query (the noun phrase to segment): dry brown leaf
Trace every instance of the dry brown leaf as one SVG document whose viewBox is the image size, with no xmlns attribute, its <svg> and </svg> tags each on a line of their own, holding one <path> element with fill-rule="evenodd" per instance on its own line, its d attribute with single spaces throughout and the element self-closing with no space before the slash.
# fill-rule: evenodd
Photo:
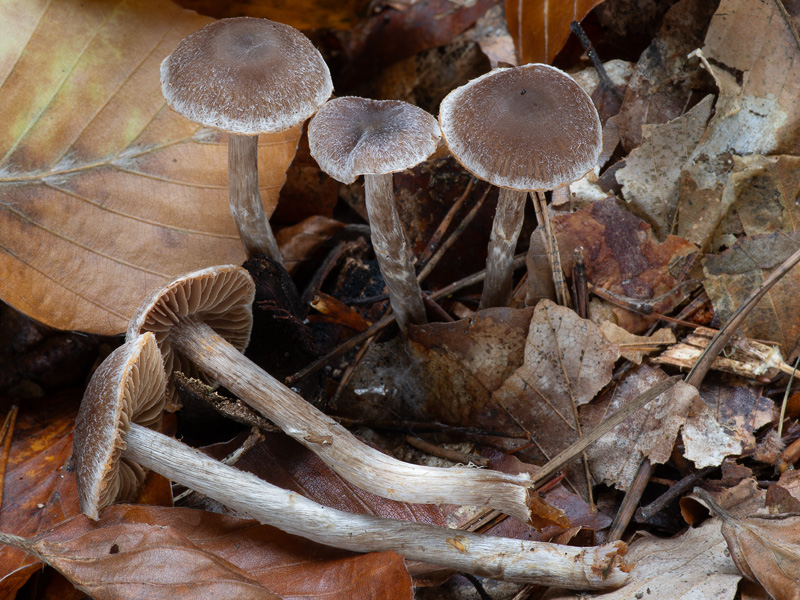
<svg viewBox="0 0 800 600">
<path fill-rule="evenodd" d="M 750 580 L 760 583 L 773 598 L 784 600 L 800 600 L 800 516 L 787 516 L 770 518 L 755 516 L 737 518 L 721 507 L 703 489 L 695 491 L 722 521 L 721 532 L 727 543 L 732 558 L 741 573 Z"/>
<path fill-rule="evenodd" d="M 548 300 L 542 300 L 537 305 L 529 328 L 525 351 L 524 363 L 492 395 L 492 403 L 505 413 L 524 430 L 530 433 L 536 449 L 524 455 L 531 460 L 545 461 L 565 448 L 579 437 L 577 406 L 588 403 L 611 379 L 613 365 L 619 356 L 618 348 L 607 341 L 596 325 L 577 316 L 572 310 L 559 306 Z M 568 471 L 579 494 L 586 490 L 581 468 Z"/>
<path fill-rule="evenodd" d="M 667 328 L 660 329 L 647 336 L 638 336 L 630 333 L 624 329 L 608 321 L 603 321 L 600 325 L 601 331 L 608 341 L 618 346 L 621 356 L 635 364 L 640 364 L 646 354 L 658 350 L 665 345 L 675 343 L 676 339 L 671 329 Z"/>
<path fill-rule="evenodd" d="M 296 225 L 282 229 L 275 236 L 283 256 L 286 269 L 291 275 L 301 262 L 308 259 L 334 235 L 343 229 L 345 225 L 333 219 L 318 215 L 309 217 Z"/>
<path fill-rule="evenodd" d="M 231 2 L 227 0 L 178 0 L 180 5 L 206 15 L 221 18 L 244 16 L 266 18 L 293 26 L 298 29 L 332 28 L 343 29 L 349 28 L 358 20 L 358 16 L 366 13 L 371 0 L 241 0 Z"/>
<path fill-rule="evenodd" d="M 96 523 L 81 515 L 30 540 L 23 538 L 7 539 L 0 533 L 0 541 L 25 549 L 66 576 L 77 588 L 98 599 L 136 598 L 171 599 L 204 597 L 225 599 L 280 600 L 277 596 L 248 574 L 216 555 L 206 552 L 172 528 L 156 522 L 130 523 L 107 526 L 102 523 Z M 68 537 L 60 535 L 65 528 L 71 530 Z M 78 523 L 84 526 L 73 528 Z"/>
<path fill-rule="evenodd" d="M 720 520 L 710 519 L 700 527 L 688 529 L 685 533 L 670 539 L 663 539 L 648 535 L 631 543 L 627 557 L 634 566 L 629 583 L 616 591 L 591 595 L 592 600 L 641 600 L 645 599 L 720 600 L 733 600 L 737 591 L 737 584 L 741 577 L 727 551 L 727 546 L 720 532 Z M 549 600 L 576 600 L 576 595 L 560 591 L 544 596 Z"/>
<path fill-rule="evenodd" d="M 800 41 L 795 27 L 782 2 L 776 0 L 755 3 L 744 0 L 723 0 L 712 19 L 702 52 L 696 54 L 702 64 L 713 76 L 719 89 L 719 98 L 705 136 L 693 153 L 684 172 L 679 209 L 678 234 L 705 249 L 710 247 L 713 236 L 731 208 L 734 198 L 732 193 L 726 193 L 726 181 L 733 165 L 731 155 L 768 154 L 797 154 L 800 126 Z"/>
<path fill-rule="evenodd" d="M 800 471 L 794 470 L 788 470 L 782 474 L 778 482 L 773 483 L 767 490 L 766 497 L 766 504 L 771 512 L 786 513 L 800 513 Z"/>
<path fill-rule="evenodd" d="M 516 46 L 520 64 L 535 63 L 551 63 L 557 54 L 563 47 L 570 35 L 570 22 L 575 21 L 579 22 L 596 6 L 604 0 L 576 0 L 572 3 L 561 0 L 505 0 L 505 8 L 508 27 Z"/>
<path fill-rule="evenodd" d="M 214 264 L 242 262 L 244 253 L 227 207 L 227 147 L 224 134 L 200 128 L 165 107 L 159 84 L 159 64 L 182 38 L 210 21 L 162 0 L 88 2 L 58 0 L 5 5 L 0 10 L 0 82 L 0 98 L 6 125 L 0 129 L 0 227 L 4 231 L 0 261 L 0 298 L 21 311 L 54 327 L 110 334 L 124 331 L 130 316 L 148 292 L 183 272 Z M 299 127 L 287 132 L 260 139 L 260 186 L 265 205 L 271 213 L 296 147 Z"/>
<path fill-rule="evenodd" d="M 695 404 L 692 414 L 683 427 L 684 456 L 695 463 L 697 468 L 720 465 L 726 456 L 740 456 L 743 452 L 755 450 L 756 440 L 753 432 L 773 421 L 777 417 L 774 402 L 762 396 L 760 387 L 752 386 L 732 377 L 730 379 L 703 384 L 700 389 L 701 402 Z"/>
<path fill-rule="evenodd" d="M 674 233 L 679 196 L 681 171 L 704 131 L 713 105 L 713 97 L 709 95 L 688 112 L 665 124 L 657 125 L 642 125 L 644 141 L 625 158 L 625 166 L 616 172 L 616 178 L 623 187 L 624 198 L 630 205 L 633 212 L 651 224 L 655 237 L 662 242 L 669 234 Z"/>
<path fill-rule="evenodd" d="M 619 115 L 619 132 L 623 147 L 628 151 L 639 146 L 642 142 L 643 125 L 667 123 L 685 113 L 687 105 L 697 92 L 705 93 L 706 75 L 698 71 L 686 56 L 702 43 L 702 38 L 716 4 L 707 0 L 681 0 L 673 5 L 664 16 L 660 31 L 648 48 L 640 56 L 634 73 L 629 82 Z M 641 18 L 641 3 L 637 2 L 626 10 L 635 16 L 628 18 Z M 605 20 L 616 16 L 613 11 Z"/>
<path fill-rule="evenodd" d="M 572 258 L 575 247 L 584 246 L 587 277 L 592 284 L 621 296 L 637 299 L 662 298 L 654 307 L 656 312 L 670 313 L 683 296 L 679 289 L 671 294 L 679 282 L 687 278 L 697 254 L 697 248 L 679 237 L 669 235 L 661 245 L 655 242 L 646 223 L 618 206 L 613 199 L 596 201 L 587 209 L 553 218 L 564 269 L 569 274 L 572 269 Z M 643 331 L 652 320 L 633 312 L 614 306 L 612 310 L 617 324 L 632 333 Z"/>
<path fill-rule="evenodd" d="M 107 508 L 98 523 L 79 515 L 36 539 L 60 549 L 62 570 L 74 568 L 68 575 L 77 585 L 93 575 L 98 585 L 89 591 L 99 598 L 98 588 L 119 584 L 133 586 L 136 576 L 150 597 L 162 588 L 166 597 L 219 598 L 232 587 L 234 593 L 259 593 L 240 597 L 269 597 L 268 589 L 283 598 L 322 598 L 326 600 L 411 599 L 412 586 L 401 556 L 391 552 L 360 554 L 323 546 L 256 522 L 189 509 L 120 505 Z M 170 556 L 169 560 L 158 560 L 172 548 L 177 556 Z M 89 561 L 82 565 L 72 561 L 82 555 Z M 116 574 L 114 578 L 107 577 L 111 569 Z M 131 592 L 119 597 L 137 597 Z"/>
<path fill-rule="evenodd" d="M 645 456 L 654 464 L 662 464 L 670 459 L 676 438 L 698 396 L 695 387 L 679 382 L 669 390 L 632 415 L 623 423 L 601 438 L 586 450 L 591 472 L 594 480 L 628 490 Z M 644 364 L 628 376 L 607 401 L 585 407 L 581 412 L 581 420 L 584 430 L 590 430 L 601 422 L 608 415 L 617 412 L 629 401 L 634 400 L 650 388 L 669 377 L 659 369 Z"/>
<path fill-rule="evenodd" d="M 72 432 L 80 398 L 75 392 L 49 397 L 38 402 L 31 401 L 19 411 L 5 477 L 3 501 L 0 513 L 0 531 L 21 536 L 32 537 L 62 521 L 80 513 L 75 480 L 73 474 L 74 466 L 69 460 L 72 450 Z M 0 598 L 13 598 L 15 593 L 41 566 L 38 560 L 31 555 L 5 545 L 0 545 Z M 4 417 L 8 405 L 4 403 L 0 417 Z"/>
<path fill-rule="evenodd" d="M 796 233 L 789 235 L 778 233 L 740 238 L 733 247 L 719 255 L 706 257 L 704 264 L 705 277 L 703 284 L 708 295 L 711 299 L 718 319 L 722 323 L 726 322 L 733 313 L 762 282 L 768 274 L 796 250 L 800 241 L 800 234 Z M 797 318 L 796 303 L 800 286 L 800 271 L 794 268 L 778 281 L 748 315 L 741 327 L 742 334 L 749 338 L 779 343 L 782 356 L 791 356 L 800 335 L 800 322 Z"/>
</svg>

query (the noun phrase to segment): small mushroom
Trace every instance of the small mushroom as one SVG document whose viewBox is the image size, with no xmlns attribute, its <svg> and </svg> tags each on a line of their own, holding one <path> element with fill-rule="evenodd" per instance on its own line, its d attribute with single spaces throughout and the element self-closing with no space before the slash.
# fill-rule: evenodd
<svg viewBox="0 0 800 600">
<path fill-rule="evenodd" d="M 362 552 L 393 550 L 414 559 L 489 577 L 573 588 L 603 588 L 620 586 L 628 579 L 622 560 L 626 546 L 621 542 L 593 548 L 581 548 L 492 537 L 366 515 L 355 515 L 322 506 L 296 493 L 273 486 L 255 476 L 223 464 L 182 443 L 149 428 L 160 420 L 166 380 L 154 334 L 148 332 L 131 340 L 113 352 L 94 373 L 77 416 L 74 445 L 77 464 L 76 475 L 82 512 L 97 521 L 101 508 L 134 495 L 144 469 L 150 469 L 262 522 L 322 544 Z M 130 469 L 138 474 L 130 478 Z"/>
<path fill-rule="evenodd" d="M 487 271 L 480 308 L 508 305 L 512 290 L 512 258 L 522 226 L 524 203 L 528 192 L 550 190 L 578 179 L 596 165 L 602 147 L 601 126 L 597 112 L 589 96 L 571 77 L 556 68 L 541 64 L 530 64 L 519 67 L 496 69 L 452 91 L 441 103 L 439 119 L 444 139 L 457 160 L 473 175 L 501 188 L 488 250 Z"/>
<path fill-rule="evenodd" d="M 398 324 L 404 332 L 409 322 L 419 324 L 427 322 L 419 285 L 412 265 L 402 224 L 395 204 L 392 173 L 413 167 L 426 159 L 436 150 L 441 133 L 434 117 L 422 109 L 405 102 L 390 100 L 381 101 L 354 97 L 342 97 L 327 102 L 309 123 L 308 134 L 311 154 L 326 173 L 342 183 L 353 183 L 359 175 L 364 175 L 365 197 L 373 245 Z"/>
<path fill-rule="evenodd" d="M 216 21 L 186 37 L 161 64 L 162 93 L 170 107 L 193 122 L 229 132 L 229 192 L 230 210 L 249 258 L 263 253 L 282 265 L 283 260 L 262 204 L 258 186 L 257 157 L 258 134 L 284 131 L 306 121 L 332 94 L 332 83 L 327 65 L 309 40 L 301 33 L 290 26 L 264 19 L 241 17 Z"/>
<path fill-rule="evenodd" d="M 246 270 L 231 265 L 208 268 L 182 276 L 148 298 L 137 311 L 129 326 L 127 340 L 133 340 L 148 330 L 154 333 L 164 356 L 167 372 L 171 374 L 178 364 L 183 371 L 188 364 L 194 364 L 207 375 L 220 383 L 316 454 L 343 478 L 376 495 L 401 501 L 419 503 L 444 503 L 491 507 L 530 523 L 530 477 L 526 474 L 512 475 L 490 470 L 461 467 L 439 468 L 414 465 L 397 460 L 363 443 L 345 428 L 307 402 L 299 395 L 260 368 L 241 353 L 249 337 L 254 284 Z"/>
</svg>

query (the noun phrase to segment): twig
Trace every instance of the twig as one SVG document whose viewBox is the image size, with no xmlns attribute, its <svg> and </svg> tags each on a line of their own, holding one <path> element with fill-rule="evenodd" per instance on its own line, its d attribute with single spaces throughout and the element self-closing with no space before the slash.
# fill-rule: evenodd
<svg viewBox="0 0 800 600">
<path fill-rule="evenodd" d="M 459 464 L 471 464 L 482 467 L 486 467 L 489 462 L 487 458 L 477 455 L 444 448 L 413 436 L 406 436 L 405 440 L 408 444 L 417 449 L 437 457 L 446 459 Z"/>
<path fill-rule="evenodd" d="M 511 433 L 468 427 L 453 426 L 435 422 L 402 422 L 370 421 L 358 419 L 352 419 L 339 416 L 334 416 L 336 420 L 349 427 L 363 425 L 375 429 L 381 429 L 397 431 L 422 433 L 427 432 L 438 432 L 471 436 L 499 437 L 515 439 L 530 439 L 529 432 Z"/>
<path fill-rule="evenodd" d="M 458 212 L 468 198 L 471 191 L 475 184 L 478 180 L 472 176 L 464 191 L 460 197 L 453 204 L 420 254 L 417 259 L 417 267 L 424 266 L 438 247 L 444 235 Z"/>
<path fill-rule="evenodd" d="M 530 194 L 534 207 L 538 222 L 544 227 L 548 256 L 551 267 L 553 280 L 558 301 L 562 306 L 571 307 L 571 301 L 565 281 L 556 237 L 551 225 L 551 222 L 544 194 L 537 192 L 531 192 Z"/>
<path fill-rule="evenodd" d="M 572 280 L 577 314 L 584 319 L 588 318 L 589 295 L 587 274 L 585 265 L 584 250 L 583 245 L 574 249 L 573 258 L 573 263 Z"/>
<path fill-rule="evenodd" d="M 7 466 L 10 454 L 11 445 L 18 411 L 18 405 L 14 404 L 11 407 L 0 429 L 0 437 L 3 441 L 3 448 L 0 457 L 0 508 L 2 508 L 5 476 L 7 470 Z"/>
<path fill-rule="evenodd" d="M 637 523 L 645 523 L 656 514 L 662 510 L 682 494 L 693 486 L 699 480 L 704 478 L 719 467 L 711 466 L 690 474 L 674 484 L 663 494 L 649 504 L 638 509 L 635 514 L 634 518 Z"/>
<path fill-rule="evenodd" d="M 621 539 L 640 501 L 646 487 L 656 467 L 650 461 L 646 456 L 642 461 L 635 477 L 624 497 L 622 504 L 613 521 L 608 536 L 608 540 L 617 540 Z"/>
<path fill-rule="evenodd" d="M 394 322 L 394 315 L 388 315 L 372 325 L 369 329 L 350 338 L 342 344 L 324 356 L 292 375 L 286 378 L 287 385 L 292 385 L 301 379 L 317 371 L 325 366 L 330 362 L 378 333 Z M 450 295 L 454 292 L 480 282 L 485 278 L 486 269 L 462 279 L 430 294 L 430 298 L 436 300 Z M 518 268 L 524 265 L 525 255 L 521 254 L 514 257 L 513 267 Z"/>
<path fill-rule="evenodd" d="M 617 99 L 621 101 L 624 97 L 611 80 L 606 71 L 603 64 L 593 47 L 591 42 L 582 27 L 577 21 L 570 22 L 570 29 L 577 36 L 593 65 L 603 85 L 612 92 Z"/>
</svg>

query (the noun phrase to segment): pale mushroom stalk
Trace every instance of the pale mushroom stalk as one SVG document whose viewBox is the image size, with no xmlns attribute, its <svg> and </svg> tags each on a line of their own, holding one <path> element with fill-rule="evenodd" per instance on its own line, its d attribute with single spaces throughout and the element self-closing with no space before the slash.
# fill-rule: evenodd
<svg viewBox="0 0 800 600">
<path fill-rule="evenodd" d="M 305 401 L 302 397 L 258 367 L 205 323 L 186 318 L 173 326 L 169 338 L 172 348 L 273 422 L 286 433 L 318 455 L 324 462 L 345 479 L 357 486 L 379 496 L 412 503 L 455 504 L 474 506 L 490 506 L 526 522 L 530 521 L 529 494 L 535 493 L 528 485 L 530 478 L 527 474 L 511 475 L 492 470 L 459 467 L 440 468 L 415 465 L 395 459 L 363 443 L 344 427 Z"/>
<path fill-rule="evenodd" d="M 387 288 L 392 308 L 400 328 L 405 332 L 408 323 L 421 324 L 427 323 L 427 319 L 420 288 L 410 258 L 402 225 L 395 203 L 393 187 L 393 174 L 364 174 L 365 200 L 370 224 L 372 244 Z"/>
<path fill-rule="evenodd" d="M 512 264 L 515 250 L 523 223 L 523 216 L 527 192 L 504 188 L 500 188 L 497 206 L 489 243 L 486 265 L 486 276 L 479 309 L 500 306 L 507 306 L 511 299 L 513 284 L 512 277 L 513 273 Z"/>
<path fill-rule="evenodd" d="M 425 324 L 427 319 L 419 284 L 414 271 L 393 188 L 393 173 L 411 168 L 425 160 L 436 150 L 440 137 L 440 130 L 434 117 L 422 109 L 402 101 L 388 100 L 381 101 L 355 97 L 341 97 L 329 101 L 318 111 L 309 124 L 308 135 L 310 152 L 323 171 L 338 181 L 349 184 L 364 174 L 366 204 L 373 245 L 399 328 L 405 333 L 408 323 Z"/>
<path fill-rule="evenodd" d="M 254 476 L 223 464 L 177 441 L 144 427 L 132 425 L 125 438 L 127 446 L 122 455 L 172 480 L 216 500 L 261 522 L 321 544 L 361 552 L 392 550 L 412 559 L 486 577 L 574 589 L 602 589 L 622 586 L 628 577 L 621 559 L 626 546 L 620 542 L 597 547 L 582 548 L 488 536 L 417 523 L 399 521 L 368 515 L 357 515 L 322 506 L 298 494 L 273 486 Z"/>
<path fill-rule="evenodd" d="M 258 135 L 241 135 L 230 133 L 228 141 L 229 173 L 228 178 L 230 211 L 248 257 L 265 255 L 282 265 L 283 259 L 263 205 L 258 185 Z"/>
</svg>

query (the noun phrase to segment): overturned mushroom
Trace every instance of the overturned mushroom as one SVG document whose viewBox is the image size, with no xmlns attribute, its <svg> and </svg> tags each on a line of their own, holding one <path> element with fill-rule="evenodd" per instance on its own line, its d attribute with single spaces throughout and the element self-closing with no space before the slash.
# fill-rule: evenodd
<svg viewBox="0 0 800 600">
<path fill-rule="evenodd" d="M 462 467 L 444 468 L 424 467 L 399 461 L 361 442 L 345 428 L 307 402 L 298 394 L 261 369 L 241 353 L 249 338 L 254 285 L 247 271 L 237 266 L 218 266 L 184 275 L 157 292 L 143 303 L 130 323 L 127 339 L 132 340 L 148 330 L 155 333 L 169 374 L 173 372 L 176 364 L 193 364 L 273 422 L 285 432 L 315 453 L 338 474 L 355 485 L 380 496 L 406 502 L 489 506 L 530 523 L 530 478 L 528 474 L 510 475 L 495 471 Z"/>
<path fill-rule="evenodd" d="M 142 473 L 142 467 L 150 469 L 262 522 L 322 544 L 361 552 L 393 550 L 409 558 L 488 577 L 579 589 L 597 589 L 621 586 L 628 578 L 622 559 L 626 546 L 620 542 L 592 548 L 581 548 L 493 537 L 366 515 L 354 515 L 320 505 L 298 494 L 273 486 L 253 475 L 223 464 L 180 442 L 139 424 L 136 419 L 144 414 L 146 425 L 152 425 L 160 416 L 165 389 L 165 376 L 154 334 L 146 333 L 127 342 L 108 357 L 95 373 L 85 394 L 77 420 L 74 446 L 77 462 L 77 478 L 81 508 L 90 518 L 98 519 L 100 509 L 134 492 L 139 476 L 129 480 L 125 474 L 128 466 Z"/>
<path fill-rule="evenodd" d="M 326 102 L 309 124 L 308 135 L 311 154 L 326 173 L 342 183 L 353 183 L 359 175 L 364 175 L 366 205 L 370 224 L 372 242 L 398 324 L 403 331 L 409 322 L 419 324 L 427 322 L 421 293 L 408 251 L 406 239 L 395 203 L 392 173 L 411 168 L 428 158 L 436 149 L 440 136 L 439 128 L 433 116 L 421 109 L 405 102 L 390 100 L 380 101 L 354 97 L 342 97 Z"/>
<path fill-rule="evenodd" d="M 283 260 L 262 204 L 258 187 L 257 146 L 258 134 L 285 131 L 307 120 L 333 92 L 329 69 L 320 54 L 303 34 L 290 26 L 264 19 L 242 17 L 216 21 L 183 39 L 161 65 L 162 92 L 170 107 L 193 122 L 229 132 L 229 191 L 230 209 L 248 256 L 263 254 L 282 264 Z"/>
<path fill-rule="evenodd" d="M 541 64 L 530 64 L 518 67 L 494 70 L 452 91 L 441 103 L 439 119 L 444 139 L 457 160 L 475 176 L 501 188 L 489 246 L 486 277 L 481 303 L 482 308 L 507 305 L 510 299 L 512 284 L 511 262 L 522 225 L 524 204 L 528 192 L 550 190 L 578 179 L 596 165 L 602 146 L 602 133 L 598 114 L 590 98 L 572 78 L 556 68 Z"/>
</svg>

